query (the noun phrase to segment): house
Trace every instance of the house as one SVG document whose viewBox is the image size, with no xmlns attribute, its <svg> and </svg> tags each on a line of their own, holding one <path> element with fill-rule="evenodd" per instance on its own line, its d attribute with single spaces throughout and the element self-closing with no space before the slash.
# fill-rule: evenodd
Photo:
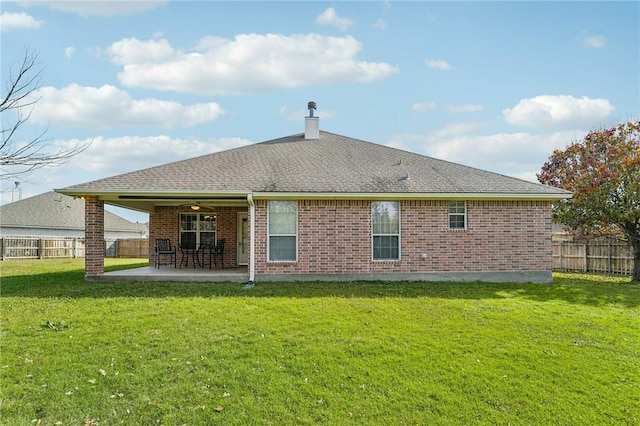
<svg viewBox="0 0 640 426">
<path fill-rule="evenodd" d="M 45 237 L 50 236 L 83 238 L 85 230 L 84 215 L 85 208 L 83 199 L 72 197 L 51 191 L 46 193 L 27 198 L 0 206 L 0 236 L 24 236 Z M 147 238 L 147 224 L 133 223 L 113 213 L 106 211 L 104 215 L 104 235 L 107 239 L 130 238 Z"/>
<path fill-rule="evenodd" d="M 158 238 L 170 238 L 175 245 L 188 240 L 197 244 L 226 239 L 225 265 L 247 265 L 249 281 L 314 280 L 465 280 L 550 282 L 552 266 L 551 229 L 551 203 L 571 196 L 570 192 L 320 130 L 318 117 L 314 115 L 315 104 L 311 102 L 303 133 L 102 179 L 57 190 L 66 195 L 86 198 L 86 278 L 97 281 L 103 273 L 103 258 L 98 246 L 90 249 L 90 240 L 102 240 L 104 203 L 150 212 L 150 245 Z"/>
<path fill-rule="evenodd" d="M 569 230 L 568 232 L 566 225 L 552 222 L 552 241 L 573 241 L 574 236 Z"/>
</svg>

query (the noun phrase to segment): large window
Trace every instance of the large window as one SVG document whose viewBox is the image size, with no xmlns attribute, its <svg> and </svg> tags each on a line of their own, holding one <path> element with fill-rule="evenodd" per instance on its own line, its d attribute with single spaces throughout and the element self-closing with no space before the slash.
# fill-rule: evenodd
<svg viewBox="0 0 640 426">
<path fill-rule="evenodd" d="M 400 257 L 400 211 L 399 202 L 372 202 L 372 220 L 373 260 L 398 260 Z"/>
<path fill-rule="evenodd" d="M 466 214 L 466 201 L 451 201 L 449 205 L 449 229 L 466 229 L 467 225 Z"/>
<path fill-rule="evenodd" d="M 268 206 L 268 251 L 269 261 L 297 261 L 297 202 L 293 201 L 269 201 Z"/>
<path fill-rule="evenodd" d="M 197 248 L 201 246 L 210 247 L 215 245 L 216 241 L 216 237 L 217 225 L 215 213 L 182 213 L 180 216 L 180 245 L 185 248 Z"/>
</svg>

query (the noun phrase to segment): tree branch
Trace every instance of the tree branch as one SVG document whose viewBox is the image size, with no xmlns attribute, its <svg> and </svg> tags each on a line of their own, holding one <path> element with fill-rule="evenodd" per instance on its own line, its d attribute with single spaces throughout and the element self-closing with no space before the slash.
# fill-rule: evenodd
<svg viewBox="0 0 640 426">
<path fill-rule="evenodd" d="M 10 73 L 6 86 L 6 94 L 0 98 L 0 113 L 11 112 L 15 114 L 15 122 L 4 125 L 0 131 L 0 179 L 7 179 L 30 173 L 34 170 L 47 166 L 55 166 L 63 163 L 88 148 L 91 142 L 77 143 L 72 147 L 67 149 L 61 148 L 52 150 L 48 148 L 51 140 L 44 138 L 49 128 L 33 138 L 23 141 L 17 139 L 18 132 L 30 118 L 32 112 L 40 98 L 37 94 L 42 76 L 42 69 L 36 69 L 38 55 L 31 50 L 27 49 L 18 70 L 17 74 Z"/>
</svg>

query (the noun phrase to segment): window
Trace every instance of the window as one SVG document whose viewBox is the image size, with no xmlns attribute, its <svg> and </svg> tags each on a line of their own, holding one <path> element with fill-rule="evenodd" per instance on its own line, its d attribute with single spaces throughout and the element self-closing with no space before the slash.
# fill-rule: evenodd
<svg viewBox="0 0 640 426">
<path fill-rule="evenodd" d="M 449 205 L 449 229 L 466 229 L 467 225 L 466 218 L 466 201 L 451 201 Z"/>
<path fill-rule="evenodd" d="M 372 202 L 372 232 L 373 260 L 398 260 L 400 257 L 400 215 L 399 202 Z"/>
<path fill-rule="evenodd" d="M 182 213 L 180 217 L 180 246 L 188 248 L 197 248 L 201 245 L 208 247 L 215 246 L 216 238 L 217 225 L 215 213 Z"/>
<path fill-rule="evenodd" d="M 269 261 L 297 261 L 297 202 L 293 201 L 269 201 L 268 208 L 268 243 Z"/>
</svg>

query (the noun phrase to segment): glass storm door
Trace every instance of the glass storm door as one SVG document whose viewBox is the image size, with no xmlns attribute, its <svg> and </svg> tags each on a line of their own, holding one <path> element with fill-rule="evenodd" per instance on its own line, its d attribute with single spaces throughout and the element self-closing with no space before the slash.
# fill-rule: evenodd
<svg viewBox="0 0 640 426">
<path fill-rule="evenodd" d="M 247 265 L 248 261 L 248 213 L 238 213 L 238 221 L 237 238 L 238 244 L 237 257 L 237 261 L 238 265 Z"/>
</svg>

